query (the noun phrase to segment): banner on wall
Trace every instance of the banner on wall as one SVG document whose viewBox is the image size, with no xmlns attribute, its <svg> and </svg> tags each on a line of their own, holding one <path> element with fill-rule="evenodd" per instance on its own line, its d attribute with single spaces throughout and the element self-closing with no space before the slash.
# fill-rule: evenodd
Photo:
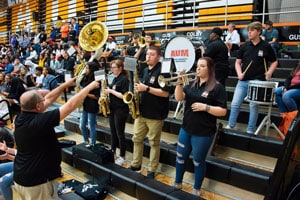
<svg viewBox="0 0 300 200">
<path fill-rule="evenodd" d="M 25 3 L 28 1 L 26 0 L 7 0 L 7 6 L 10 7 L 14 5 L 14 4 L 21 3 Z"/>
</svg>

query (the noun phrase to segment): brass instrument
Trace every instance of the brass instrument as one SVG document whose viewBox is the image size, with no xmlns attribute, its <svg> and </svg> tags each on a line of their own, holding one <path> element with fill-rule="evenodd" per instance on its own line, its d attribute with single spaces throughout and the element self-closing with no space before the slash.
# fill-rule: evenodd
<svg viewBox="0 0 300 200">
<path fill-rule="evenodd" d="M 84 77 L 85 73 L 85 64 L 86 64 L 84 60 L 85 59 L 81 60 L 81 63 L 77 65 L 74 72 L 74 76 L 78 78 L 76 78 L 75 87 L 75 91 L 78 92 L 79 92 L 80 88 L 80 83 Z"/>
<path fill-rule="evenodd" d="M 88 51 L 96 51 L 95 54 L 96 55 L 100 57 L 103 51 L 102 52 L 102 47 L 107 40 L 108 34 L 108 30 L 106 26 L 102 23 L 97 21 L 93 21 L 85 25 L 80 32 L 79 37 L 79 43 L 83 50 Z M 80 83 L 83 78 L 85 74 L 85 65 L 86 63 L 84 59 L 85 58 L 81 59 L 81 64 L 77 65 L 77 66 L 74 72 L 74 76 L 78 76 L 76 80 L 76 91 L 78 92 L 80 88 Z"/>
<path fill-rule="evenodd" d="M 135 119 L 140 115 L 139 105 L 140 103 L 139 96 L 139 92 L 137 91 L 133 91 L 135 92 L 127 91 L 123 96 L 123 102 L 127 104 L 128 104 L 129 108 L 130 112 L 131 110 L 132 118 Z M 134 72 L 134 83 L 138 83 L 139 81 L 138 77 L 138 73 L 136 69 Z"/>
<path fill-rule="evenodd" d="M 139 37 L 137 43 L 138 41 L 138 45 L 141 49 L 142 48 L 146 46 L 146 42 L 144 37 L 141 36 Z"/>
<path fill-rule="evenodd" d="M 110 112 L 110 108 L 109 99 L 107 94 L 103 94 L 105 93 L 103 92 L 102 91 L 101 96 L 98 101 L 98 103 L 100 106 L 100 108 L 104 117 L 107 117 Z M 107 85 L 106 80 L 102 80 L 101 83 L 102 81 L 102 88 L 104 92 L 104 89 L 107 89 Z"/>
<path fill-rule="evenodd" d="M 174 77 L 168 78 L 163 77 L 165 76 L 160 75 L 158 78 L 158 83 L 162 88 L 166 86 L 174 86 L 178 84 L 181 84 L 186 85 L 190 82 L 195 80 L 195 78 L 189 78 L 191 75 L 191 77 L 195 77 L 196 75 L 196 73 L 190 73 L 186 74 L 180 75 Z"/>
<path fill-rule="evenodd" d="M 79 37 L 79 41 L 80 45 L 84 50 L 89 51 L 94 51 L 98 49 L 104 45 L 107 40 L 108 36 L 108 30 L 105 24 L 102 23 L 97 21 L 93 21 L 85 25 L 80 32 Z"/>
</svg>

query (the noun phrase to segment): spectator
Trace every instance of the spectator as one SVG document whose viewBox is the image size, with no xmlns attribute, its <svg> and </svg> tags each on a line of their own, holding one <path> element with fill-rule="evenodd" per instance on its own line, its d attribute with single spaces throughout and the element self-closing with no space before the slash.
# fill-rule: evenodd
<svg viewBox="0 0 300 200">
<path fill-rule="evenodd" d="M 277 105 L 281 113 L 287 112 L 291 112 L 297 110 L 298 110 L 298 105 L 300 101 L 300 61 L 297 66 L 291 73 L 287 78 L 285 81 L 284 86 L 279 87 L 275 89 L 276 99 Z"/>
<path fill-rule="evenodd" d="M 23 84 L 25 88 L 25 89 L 30 88 L 35 86 L 34 81 L 33 73 L 32 75 L 30 72 L 29 73 L 27 67 L 23 66 L 20 68 L 20 72 L 18 77 L 19 77 Z"/>
<path fill-rule="evenodd" d="M 117 52 L 115 51 L 117 47 L 116 43 L 114 41 L 113 37 L 111 36 L 108 37 L 108 42 L 106 44 L 106 48 L 103 54 L 106 55 L 107 60 L 110 61 L 114 59 L 117 55 Z"/>
<path fill-rule="evenodd" d="M 14 146 L 14 139 L 12 133 L 9 132 L 8 129 L 4 128 L 5 127 L 0 127 L 0 139 L 1 137 L 0 145 L 0 149 L 3 153 L 4 154 L 0 155 L 0 160 L 3 161 L 7 161 L 5 162 L 0 164 L 0 199 L 2 195 L 4 200 L 12 200 L 12 191 L 11 187 L 13 184 L 13 161 L 17 152 L 17 150 L 13 148 Z"/>
<path fill-rule="evenodd" d="M 6 54 L 4 61 L 6 64 L 6 66 L 4 72 L 5 74 L 9 74 L 9 73 L 13 72 L 14 69 L 13 60 L 11 60 L 11 58 L 7 55 Z"/>
<path fill-rule="evenodd" d="M 42 88 L 47 90 L 51 90 L 57 87 L 57 80 L 52 80 L 56 77 L 52 74 L 52 71 L 50 67 L 43 67 L 43 76 L 44 74 L 43 82 L 43 86 Z M 51 86 L 50 84 L 51 82 Z"/>
<path fill-rule="evenodd" d="M 37 67 L 35 68 L 36 74 L 35 72 L 36 77 L 34 83 L 36 88 L 42 88 L 43 84 L 43 80 L 44 76 L 42 72 L 43 71 L 43 67 Z"/>
<path fill-rule="evenodd" d="M 20 68 L 24 66 L 21 62 L 19 57 L 16 57 L 14 60 L 14 65 L 13 63 L 14 67 L 13 73 L 15 74 L 19 74 L 20 70 Z"/>
<path fill-rule="evenodd" d="M 33 62 L 34 63 L 38 63 L 39 58 L 38 55 L 37 51 L 36 51 L 35 47 L 31 46 L 30 46 L 29 50 L 30 48 L 30 53 L 29 57 L 26 58 L 26 60 L 29 60 Z"/>
<path fill-rule="evenodd" d="M 11 88 L 12 75 L 10 74 L 6 74 L 5 77 L 5 81 L 3 91 L 2 89 L 0 94 L 5 96 L 5 97 L 9 95 Z"/>
<path fill-rule="evenodd" d="M 230 52 L 234 50 L 238 50 L 240 46 L 240 36 L 236 29 L 235 28 L 235 24 L 231 23 L 229 23 L 228 27 L 228 31 L 227 35 L 225 39 L 225 45 L 227 46 L 228 50 L 228 56 L 230 56 Z"/>
<path fill-rule="evenodd" d="M 278 51 L 280 46 L 279 43 L 279 34 L 278 30 L 273 27 L 273 22 L 269 20 L 265 22 L 265 28 L 262 33 L 262 39 L 268 42 L 271 46 L 276 56 L 277 56 Z"/>
<path fill-rule="evenodd" d="M 33 44 L 34 49 L 36 52 L 37 56 L 39 55 L 41 51 L 40 40 L 40 28 L 37 28 L 35 34 L 33 41 L 34 45 Z M 37 57 L 36 59 L 38 59 Z"/>
<path fill-rule="evenodd" d="M 75 45 L 76 41 L 76 31 L 73 26 L 73 24 L 70 24 L 69 27 L 68 40 L 68 44 L 70 42 L 74 42 Z"/>
<path fill-rule="evenodd" d="M 216 80 L 218 81 L 225 87 L 227 78 L 229 73 L 228 51 L 227 47 L 221 39 L 221 37 L 223 34 L 223 30 L 217 27 L 213 28 L 209 36 L 209 42 L 206 46 L 206 48 L 203 47 L 205 46 L 200 46 L 202 56 L 209 57 L 213 59 L 215 64 L 215 72 Z"/>
<path fill-rule="evenodd" d="M 62 25 L 60 29 L 61 35 L 61 39 L 62 43 L 67 43 L 68 41 L 68 37 L 69 29 L 68 22 L 67 24 L 66 20 L 62 20 Z"/>
</svg>

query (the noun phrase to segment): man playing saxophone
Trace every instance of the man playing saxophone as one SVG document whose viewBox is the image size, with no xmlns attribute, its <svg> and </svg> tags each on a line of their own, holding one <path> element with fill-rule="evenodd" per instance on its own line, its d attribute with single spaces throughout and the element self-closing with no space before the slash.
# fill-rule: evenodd
<svg viewBox="0 0 300 200">
<path fill-rule="evenodd" d="M 80 129 L 82 133 L 84 141 L 85 142 L 87 146 L 94 145 L 96 142 L 96 116 L 99 111 L 98 101 L 100 94 L 100 89 L 98 88 L 89 92 L 89 93 L 83 102 L 83 109 L 80 120 Z M 80 83 L 82 87 L 89 85 L 89 83 L 93 82 L 95 78 L 94 75 L 94 71 L 100 70 L 99 69 L 99 63 L 95 62 L 88 62 L 85 67 L 85 73 Z M 91 143 L 89 140 L 88 136 L 87 123 L 89 128 L 91 139 Z"/>
<path fill-rule="evenodd" d="M 112 82 L 109 88 L 105 89 L 104 92 L 105 94 L 109 94 L 110 104 L 110 108 L 111 112 L 109 116 L 109 121 L 111 133 L 111 148 L 115 153 L 118 145 L 120 149 L 120 153 L 118 157 L 116 157 L 115 163 L 121 166 L 125 159 L 126 146 L 125 139 L 125 125 L 129 114 L 129 110 L 128 105 L 123 102 L 123 95 L 128 91 L 129 87 L 129 81 L 128 72 L 124 68 L 124 62 L 119 59 L 110 62 L 112 72 L 115 77 Z"/>
<path fill-rule="evenodd" d="M 135 83 L 134 87 L 140 94 L 140 115 L 135 119 L 134 126 L 134 134 L 132 139 L 134 144 L 133 157 L 131 165 L 131 169 L 134 171 L 141 171 L 144 146 L 144 138 L 148 135 L 149 142 L 150 146 L 150 153 L 147 176 L 153 179 L 159 163 L 160 151 L 160 141 L 162 129 L 164 121 L 168 114 L 169 103 L 169 99 L 170 87 L 161 88 L 158 83 L 158 77 L 161 73 L 161 64 L 159 61 L 161 52 L 159 47 L 154 46 L 150 46 L 147 51 L 146 58 L 148 67 L 144 69 L 143 78 L 143 83 Z"/>
</svg>

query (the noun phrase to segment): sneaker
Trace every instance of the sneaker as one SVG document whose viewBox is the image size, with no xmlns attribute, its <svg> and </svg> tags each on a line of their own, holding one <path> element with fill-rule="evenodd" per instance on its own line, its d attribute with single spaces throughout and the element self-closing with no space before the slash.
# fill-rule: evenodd
<svg viewBox="0 0 300 200">
<path fill-rule="evenodd" d="M 118 164 L 116 165 L 122 166 L 124 162 L 125 161 L 123 157 L 119 157 L 115 160 L 115 164 Z"/>
<path fill-rule="evenodd" d="M 131 170 L 136 172 L 139 173 L 141 172 L 141 166 L 137 167 L 135 167 L 131 166 Z"/>
<path fill-rule="evenodd" d="M 154 179 L 155 177 L 155 172 L 152 172 L 148 171 L 147 173 L 147 177 L 150 178 Z"/>
<path fill-rule="evenodd" d="M 200 190 L 194 189 L 193 188 L 192 194 L 198 196 L 200 196 Z"/>
<path fill-rule="evenodd" d="M 225 129 L 234 129 L 234 127 L 233 127 L 228 124 L 229 125 L 226 125 Z"/>
<path fill-rule="evenodd" d="M 174 183 L 174 188 L 179 190 L 182 189 L 182 183 Z"/>
<path fill-rule="evenodd" d="M 249 130 L 247 130 L 246 133 L 250 134 L 254 134 L 254 132 Z"/>
</svg>

